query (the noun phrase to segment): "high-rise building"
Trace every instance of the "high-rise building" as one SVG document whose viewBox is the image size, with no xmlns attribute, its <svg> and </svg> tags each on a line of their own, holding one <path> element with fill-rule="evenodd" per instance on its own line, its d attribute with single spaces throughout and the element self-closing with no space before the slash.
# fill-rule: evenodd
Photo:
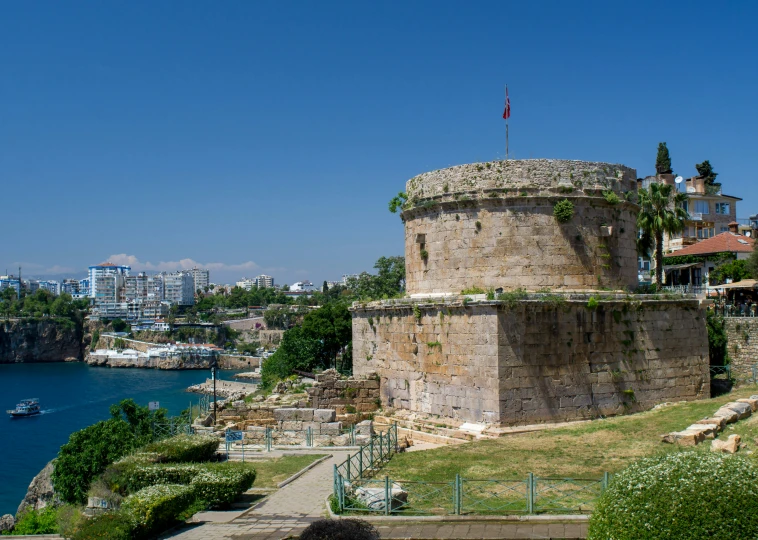
<svg viewBox="0 0 758 540">
<path fill-rule="evenodd" d="M 163 280 L 164 299 L 169 302 L 179 305 L 194 305 L 194 280 L 191 273 L 187 271 L 178 271 L 180 272 L 162 274 Z"/>
<path fill-rule="evenodd" d="M 204 292 L 209 285 L 209 270 L 201 269 L 195 267 L 188 271 L 191 273 L 194 283 L 194 290 L 195 292 L 199 291 Z"/>
<path fill-rule="evenodd" d="M 274 288 L 274 278 L 270 276 L 261 274 L 254 279 L 255 285 L 259 288 Z"/>
<path fill-rule="evenodd" d="M 105 276 L 114 275 L 121 276 L 121 283 L 123 278 L 130 275 L 131 267 L 127 266 L 116 265 L 110 262 L 106 262 L 99 265 L 89 266 L 89 279 L 90 287 L 89 296 L 97 302 L 98 296 L 98 278 Z M 110 296 L 110 292 L 105 296 Z"/>
</svg>

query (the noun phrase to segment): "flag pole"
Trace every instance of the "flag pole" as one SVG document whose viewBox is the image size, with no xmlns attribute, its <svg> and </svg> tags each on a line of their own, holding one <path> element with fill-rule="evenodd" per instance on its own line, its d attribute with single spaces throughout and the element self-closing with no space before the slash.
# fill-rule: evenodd
<svg viewBox="0 0 758 540">
<path fill-rule="evenodd" d="M 506 161 L 508 160 L 509 156 L 509 133 L 508 122 L 508 118 L 506 118 Z M 507 83 L 505 86 L 506 104 L 507 107 L 508 98 Z"/>
</svg>

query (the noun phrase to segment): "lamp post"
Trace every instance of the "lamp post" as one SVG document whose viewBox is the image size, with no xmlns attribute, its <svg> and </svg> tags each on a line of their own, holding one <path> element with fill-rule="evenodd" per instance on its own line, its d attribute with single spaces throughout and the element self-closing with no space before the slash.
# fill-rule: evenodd
<svg viewBox="0 0 758 540">
<path fill-rule="evenodd" d="M 213 385 L 213 423 L 215 427 L 217 415 L 216 392 L 216 380 L 218 368 L 218 363 L 215 354 L 212 358 L 210 365 L 212 375 Z"/>
</svg>

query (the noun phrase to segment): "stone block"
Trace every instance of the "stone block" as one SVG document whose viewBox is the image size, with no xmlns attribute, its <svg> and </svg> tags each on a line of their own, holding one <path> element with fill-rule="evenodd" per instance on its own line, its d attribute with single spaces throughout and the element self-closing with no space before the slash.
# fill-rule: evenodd
<svg viewBox="0 0 758 540">
<path fill-rule="evenodd" d="M 717 439 L 712 441 L 711 446 L 711 451 L 718 452 L 722 452 L 732 454 L 736 453 L 739 450 L 741 438 L 738 434 L 734 434 L 730 435 L 726 441 Z"/>
<path fill-rule="evenodd" d="M 726 420 L 722 417 L 711 417 L 713 418 L 708 418 L 696 421 L 695 424 L 708 424 L 717 425 L 719 430 L 720 431 L 724 429 L 726 425 Z"/>
<path fill-rule="evenodd" d="M 727 424 L 737 422 L 739 419 L 739 414 L 731 409 L 723 407 L 718 410 L 711 416 L 715 417 L 719 417 L 723 418 Z"/>
<path fill-rule="evenodd" d="M 315 409 L 313 412 L 313 421 L 322 423 L 325 422 L 334 422 L 336 417 L 336 412 L 332 409 Z"/>
<path fill-rule="evenodd" d="M 298 417 L 298 409 L 292 408 L 280 408 L 273 411 L 274 417 L 278 422 L 296 420 Z"/>
<path fill-rule="evenodd" d="M 750 405 L 752 412 L 754 412 L 758 411 L 758 399 L 748 398 L 743 398 L 741 399 L 737 399 L 736 402 L 741 403 L 746 403 Z"/>
<path fill-rule="evenodd" d="M 739 420 L 749 417 L 752 413 L 752 409 L 749 403 L 734 402 L 730 402 L 725 405 L 721 408 L 727 408 L 736 412 L 739 416 Z"/>
<path fill-rule="evenodd" d="M 718 435 L 719 429 L 716 424 L 693 424 L 687 427 L 685 431 L 698 431 L 702 432 L 706 439 L 713 439 Z"/>
<path fill-rule="evenodd" d="M 342 422 L 330 422 L 326 423 L 320 423 L 320 434 L 325 435 L 339 435 L 341 431 L 342 427 Z"/>
<path fill-rule="evenodd" d="M 299 431 L 303 430 L 303 422 L 299 421 L 281 421 L 280 424 L 280 429 L 283 431 Z"/>
<path fill-rule="evenodd" d="M 662 443 L 678 444 L 684 446 L 694 446 L 705 440 L 705 436 L 700 430 L 685 430 L 678 432 L 673 432 L 662 436 Z"/>
<path fill-rule="evenodd" d="M 373 426 L 373 422 L 370 420 L 365 420 L 355 425 L 355 429 L 356 433 L 361 435 L 365 435 L 369 436 L 374 434 Z"/>
</svg>

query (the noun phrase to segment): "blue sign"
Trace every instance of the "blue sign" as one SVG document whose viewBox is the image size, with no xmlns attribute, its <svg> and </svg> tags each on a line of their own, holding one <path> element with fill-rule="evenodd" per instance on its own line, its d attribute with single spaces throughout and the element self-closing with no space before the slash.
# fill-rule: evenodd
<svg viewBox="0 0 758 540">
<path fill-rule="evenodd" d="M 230 430 L 226 432 L 226 441 L 228 442 L 235 441 L 239 441 L 243 440 L 243 432 L 241 431 L 236 431 Z"/>
</svg>

